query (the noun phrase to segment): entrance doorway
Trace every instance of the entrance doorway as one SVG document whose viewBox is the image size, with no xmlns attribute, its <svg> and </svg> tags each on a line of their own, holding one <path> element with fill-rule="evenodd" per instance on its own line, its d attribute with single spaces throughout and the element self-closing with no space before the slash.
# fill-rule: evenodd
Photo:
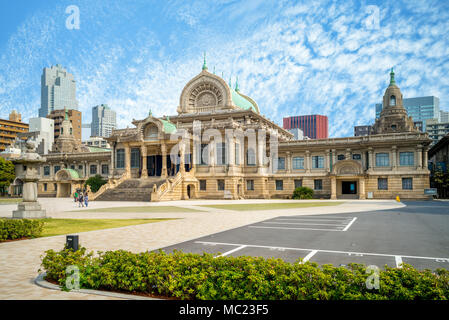
<svg viewBox="0 0 449 320">
<path fill-rule="evenodd" d="M 150 155 L 152 156 L 147 156 L 147 166 L 148 176 L 161 176 L 162 166 L 162 156 L 160 155 Z"/>
<path fill-rule="evenodd" d="M 357 194 L 357 181 L 342 181 L 342 194 L 350 194 L 354 195 Z"/>
<path fill-rule="evenodd" d="M 71 184 L 69 183 L 60 183 L 58 187 L 59 195 L 58 197 L 65 198 L 70 197 L 71 195 Z"/>
</svg>

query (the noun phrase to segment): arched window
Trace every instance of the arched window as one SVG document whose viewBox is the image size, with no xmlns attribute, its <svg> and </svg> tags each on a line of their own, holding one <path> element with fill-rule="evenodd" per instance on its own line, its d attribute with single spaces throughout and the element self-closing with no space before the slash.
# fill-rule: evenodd
<svg viewBox="0 0 449 320">
<path fill-rule="evenodd" d="M 145 138 L 150 140 L 157 139 L 158 137 L 158 130 L 157 126 L 153 125 L 150 125 L 146 127 L 145 132 Z"/>
<path fill-rule="evenodd" d="M 390 106 L 396 106 L 396 98 L 393 94 L 390 98 Z"/>
</svg>

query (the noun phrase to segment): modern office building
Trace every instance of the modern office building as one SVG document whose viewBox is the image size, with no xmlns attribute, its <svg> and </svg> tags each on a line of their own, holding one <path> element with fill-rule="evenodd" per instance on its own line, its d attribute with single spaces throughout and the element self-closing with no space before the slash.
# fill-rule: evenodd
<svg viewBox="0 0 449 320">
<path fill-rule="evenodd" d="M 72 74 L 66 71 L 61 65 L 58 64 L 49 68 L 44 68 L 41 80 L 41 107 L 39 110 L 39 117 L 45 117 L 55 110 L 62 110 L 65 108 L 73 110 L 78 110 L 78 102 L 76 98 L 76 83 Z"/>
<path fill-rule="evenodd" d="M 82 122 L 81 124 L 82 115 L 80 111 L 76 110 L 67 110 L 68 117 L 72 125 L 73 133 L 74 138 L 80 143 L 82 138 L 82 128 L 81 130 Z M 66 114 L 65 110 L 64 109 L 60 110 L 54 110 L 46 117 L 54 120 L 54 140 L 56 141 L 60 134 L 61 125 L 65 118 Z"/>
<path fill-rule="evenodd" d="M 440 122 L 445 123 L 449 122 L 449 112 L 448 112 L 441 110 L 440 111 Z"/>
<path fill-rule="evenodd" d="M 116 112 L 110 109 L 107 104 L 104 104 L 93 107 L 92 110 L 91 137 L 109 137 L 114 129 L 116 129 Z"/>
<path fill-rule="evenodd" d="M 21 121 L 21 115 L 14 110 L 9 114 L 9 120 L 4 119 L 0 119 L 0 152 L 4 151 L 8 147 L 14 143 L 18 133 L 28 132 L 29 128 L 29 125 Z"/>
<path fill-rule="evenodd" d="M 303 132 L 302 130 L 298 128 L 293 128 L 295 129 L 289 129 L 288 131 L 294 135 L 294 139 L 297 140 L 301 140 L 308 139 L 308 137 L 304 136 Z"/>
<path fill-rule="evenodd" d="M 296 128 L 300 128 L 303 132 L 304 136 L 306 136 L 312 139 L 328 139 L 328 117 L 323 115 L 304 115 L 302 116 L 294 116 L 283 118 L 283 128 L 288 130 Z"/>
<path fill-rule="evenodd" d="M 429 135 L 429 138 L 433 139 L 432 140 L 432 145 L 436 143 L 445 136 L 449 133 L 449 122 L 438 122 L 437 119 L 428 119 L 427 122 L 426 130 Z"/>
<path fill-rule="evenodd" d="M 411 116 L 414 122 L 422 121 L 422 126 L 425 131 L 426 125 L 426 120 L 431 119 L 438 119 L 440 122 L 440 117 L 439 98 L 434 96 L 427 96 L 425 97 L 421 97 L 409 98 L 403 99 L 403 105 L 406 110 L 408 115 Z M 383 103 L 375 104 L 376 114 L 376 119 L 378 119 L 382 110 Z"/>
<path fill-rule="evenodd" d="M 111 147 L 109 143 L 103 137 L 95 136 L 96 137 L 91 137 L 86 141 L 83 142 L 84 145 L 91 147 L 96 147 L 101 148 L 110 149 Z"/>
<path fill-rule="evenodd" d="M 38 143 L 37 148 L 37 152 L 40 154 L 48 154 L 49 151 L 51 151 L 54 140 L 54 120 L 52 119 L 40 117 L 31 118 L 29 122 L 29 132 L 36 134 L 35 138 L 37 143 Z"/>
<path fill-rule="evenodd" d="M 362 126 L 355 126 L 354 129 L 354 136 L 365 136 L 370 135 L 372 128 L 372 126 L 370 125 L 364 125 Z"/>
</svg>

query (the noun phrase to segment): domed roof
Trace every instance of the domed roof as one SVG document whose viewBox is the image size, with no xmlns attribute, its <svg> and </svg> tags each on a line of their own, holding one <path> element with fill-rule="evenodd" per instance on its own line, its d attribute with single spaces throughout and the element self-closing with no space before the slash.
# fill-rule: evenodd
<svg viewBox="0 0 449 320">
<path fill-rule="evenodd" d="M 248 100 L 244 97 L 238 92 L 231 88 L 230 87 L 232 98 L 232 100 L 235 105 L 243 109 L 244 110 L 252 109 L 254 112 L 259 113 L 256 107 Z"/>
</svg>

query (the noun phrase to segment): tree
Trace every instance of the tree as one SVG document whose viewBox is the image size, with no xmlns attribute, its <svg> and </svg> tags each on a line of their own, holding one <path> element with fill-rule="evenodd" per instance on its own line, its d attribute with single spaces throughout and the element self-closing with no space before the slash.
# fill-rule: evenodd
<svg viewBox="0 0 449 320">
<path fill-rule="evenodd" d="M 291 198 L 296 199 L 312 199 L 314 191 L 310 188 L 306 187 L 299 187 L 294 190 L 293 197 Z"/>
<path fill-rule="evenodd" d="M 100 189 L 101 186 L 107 183 L 107 180 L 104 180 L 101 175 L 98 174 L 92 177 L 91 177 L 86 181 L 85 186 L 86 188 L 88 184 L 89 185 L 91 189 L 91 191 L 95 193 L 96 192 Z"/>
<path fill-rule="evenodd" d="M 6 191 L 10 184 L 14 181 L 15 177 L 15 168 L 14 164 L 10 161 L 5 160 L 4 158 L 0 157 L 0 192 L 1 192 L 3 196 L 6 192 Z"/>
</svg>

